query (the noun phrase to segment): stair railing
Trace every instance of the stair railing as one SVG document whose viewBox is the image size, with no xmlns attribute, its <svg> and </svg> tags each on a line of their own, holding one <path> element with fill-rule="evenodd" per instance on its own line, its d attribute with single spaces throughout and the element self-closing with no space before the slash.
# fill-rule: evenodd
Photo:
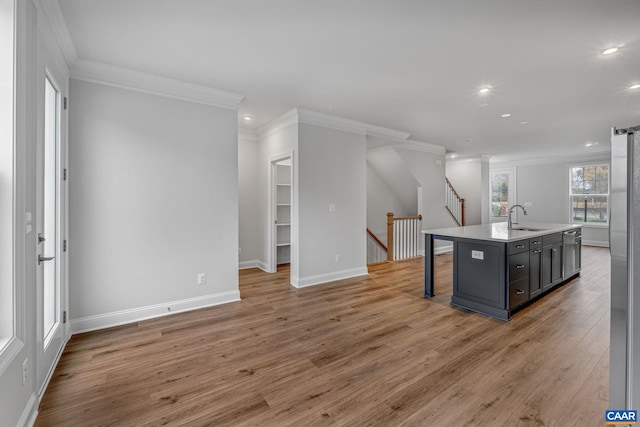
<svg viewBox="0 0 640 427">
<path fill-rule="evenodd" d="M 459 226 L 465 226 L 465 199 L 460 197 L 448 179 L 445 176 L 445 195 L 446 207 L 448 211 Z"/>
<path fill-rule="evenodd" d="M 410 217 L 401 217 L 395 218 L 393 213 L 389 212 L 387 215 L 387 260 L 391 261 L 410 258 L 419 256 L 419 246 L 420 240 L 422 215 Z"/>
<path fill-rule="evenodd" d="M 372 264 L 382 262 L 387 260 L 387 248 L 381 240 L 367 227 L 367 264 Z"/>
</svg>

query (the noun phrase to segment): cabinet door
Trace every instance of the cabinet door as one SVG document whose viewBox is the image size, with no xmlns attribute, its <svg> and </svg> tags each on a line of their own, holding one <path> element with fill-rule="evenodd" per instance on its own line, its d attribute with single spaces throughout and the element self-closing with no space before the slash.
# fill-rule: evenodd
<svg viewBox="0 0 640 427">
<path fill-rule="evenodd" d="M 562 244 L 561 243 L 553 245 L 552 250 L 552 261 L 551 259 L 552 265 L 551 269 L 552 271 L 552 275 L 551 280 L 554 285 L 559 283 L 563 281 L 562 268 Z"/>
<path fill-rule="evenodd" d="M 549 289 L 553 286 L 552 273 L 552 253 L 553 246 L 544 247 L 542 251 L 541 281 L 542 291 L 545 291 Z"/>
<path fill-rule="evenodd" d="M 530 297 L 534 297 L 542 292 L 541 270 L 542 256 L 542 249 L 535 249 L 530 252 L 529 274 L 530 282 Z"/>
</svg>

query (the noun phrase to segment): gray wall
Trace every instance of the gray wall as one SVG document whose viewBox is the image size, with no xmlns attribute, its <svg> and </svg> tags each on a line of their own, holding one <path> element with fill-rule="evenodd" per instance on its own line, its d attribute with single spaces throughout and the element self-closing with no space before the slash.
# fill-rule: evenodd
<svg viewBox="0 0 640 427">
<path fill-rule="evenodd" d="M 571 223 L 569 201 L 569 165 L 595 164 L 610 163 L 610 156 L 605 153 L 598 156 L 548 159 L 544 161 L 537 161 L 491 164 L 492 168 L 516 167 L 516 199 L 519 204 L 532 203 L 527 208 L 529 215 L 525 217 L 520 214 L 519 221 L 566 223 Z M 588 244 L 600 246 L 608 246 L 608 227 L 596 226 L 583 226 L 583 244 Z"/>
<path fill-rule="evenodd" d="M 365 139 L 364 135 L 301 123 L 299 127 L 298 183 L 299 211 L 298 219 L 299 227 L 299 249 L 300 263 L 298 286 L 304 286 L 367 273 L 366 262 L 366 168 Z M 335 212 L 329 212 L 329 204 L 335 204 Z"/>
<path fill-rule="evenodd" d="M 387 212 L 392 212 L 396 216 L 405 216 L 416 215 L 418 212 L 409 212 L 398 198 L 385 182 L 371 166 L 367 164 L 366 172 L 367 174 L 367 227 L 379 238 L 386 243 L 386 235 L 387 231 L 386 216 Z"/>
<path fill-rule="evenodd" d="M 257 267 L 259 256 L 259 211 L 260 207 L 258 196 L 258 138 L 253 132 L 245 131 L 241 129 L 238 136 L 238 178 L 239 246 L 240 250 L 239 257 L 239 268 Z"/>
<path fill-rule="evenodd" d="M 446 175 L 460 196 L 465 199 L 465 225 L 474 225 L 482 223 L 482 198 L 483 194 L 482 181 L 482 163 L 480 159 L 470 159 L 472 160 L 447 161 L 446 166 Z"/>
<path fill-rule="evenodd" d="M 123 310 L 139 311 L 141 316 L 158 314 L 152 308 L 166 304 L 165 313 L 175 304 L 187 300 L 199 300 L 203 304 L 232 300 L 238 298 L 238 180 L 237 113 L 233 110 L 218 108 L 101 85 L 71 80 L 70 145 L 70 250 L 72 257 L 70 272 L 70 314 L 73 321 L 89 319 L 114 313 L 113 321 L 124 320 L 116 314 Z M 207 273 L 207 285 L 197 286 L 197 273 Z"/>
</svg>

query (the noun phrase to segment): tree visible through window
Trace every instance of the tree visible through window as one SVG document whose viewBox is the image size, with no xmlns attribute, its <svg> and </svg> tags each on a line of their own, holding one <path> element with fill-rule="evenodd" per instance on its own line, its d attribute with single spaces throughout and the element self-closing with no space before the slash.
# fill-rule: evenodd
<svg viewBox="0 0 640 427">
<path fill-rule="evenodd" d="M 590 165 L 588 166 L 575 166 L 570 168 L 570 198 L 572 222 L 577 223 L 585 223 L 608 224 L 609 181 L 609 165 Z"/>
<path fill-rule="evenodd" d="M 505 173 L 491 173 L 491 214 L 493 218 L 499 218 L 506 217 L 509 203 L 509 175 Z"/>
</svg>

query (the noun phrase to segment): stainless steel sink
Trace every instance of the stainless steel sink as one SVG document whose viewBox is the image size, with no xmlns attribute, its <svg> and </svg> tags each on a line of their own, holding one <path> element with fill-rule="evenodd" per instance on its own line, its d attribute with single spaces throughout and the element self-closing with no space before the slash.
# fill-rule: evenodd
<svg viewBox="0 0 640 427">
<path fill-rule="evenodd" d="M 525 231 L 529 231 L 533 232 L 538 231 L 544 231 L 544 229 L 540 229 L 525 227 L 512 227 L 511 230 Z"/>
</svg>

